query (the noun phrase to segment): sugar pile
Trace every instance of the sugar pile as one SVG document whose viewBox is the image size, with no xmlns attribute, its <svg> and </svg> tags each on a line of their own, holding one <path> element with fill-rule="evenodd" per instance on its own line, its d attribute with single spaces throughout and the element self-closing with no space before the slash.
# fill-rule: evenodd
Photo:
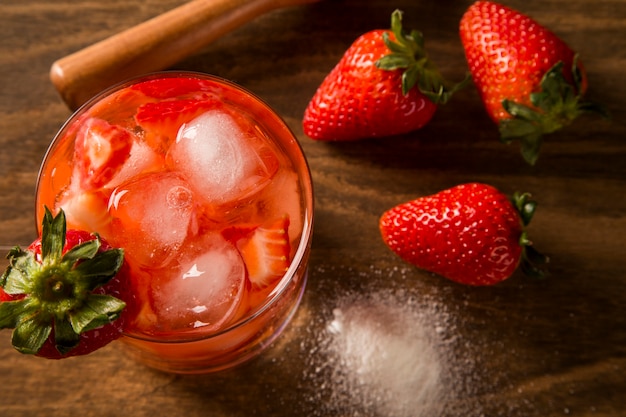
<svg viewBox="0 0 626 417">
<path fill-rule="evenodd" d="M 351 400 L 357 404 L 380 414 L 387 411 L 394 415 L 409 415 L 419 410 L 432 410 L 439 405 L 434 400 L 438 398 L 440 387 L 441 361 L 426 332 L 413 324 L 420 318 L 405 314 L 407 306 L 400 306 L 381 299 L 379 294 L 377 303 L 363 300 L 335 309 L 333 319 L 328 326 L 328 331 L 332 336 L 332 340 L 328 348 L 337 355 L 338 364 L 345 382 L 351 386 Z"/>
<path fill-rule="evenodd" d="M 394 288 L 378 288 L 347 292 L 337 291 L 337 298 L 329 301 L 330 309 L 310 331 L 316 333 L 312 342 L 304 343 L 300 348 L 306 352 L 307 363 L 303 385 L 316 387 L 316 391 L 309 393 L 307 400 L 312 408 L 307 415 L 328 415 L 382 417 L 430 417 L 450 415 L 458 405 L 460 391 L 466 396 L 472 387 L 466 387 L 463 376 L 472 373 L 473 361 L 456 356 L 455 347 L 460 342 L 456 337 L 455 328 L 458 318 L 442 301 L 443 294 L 428 294 L 397 284 Z M 403 269 L 392 271 L 370 271 L 377 274 L 404 274 Z M 472 405 L 470 413 L 464 415 L 481 416 L 481 411 Z"/>
</svg>

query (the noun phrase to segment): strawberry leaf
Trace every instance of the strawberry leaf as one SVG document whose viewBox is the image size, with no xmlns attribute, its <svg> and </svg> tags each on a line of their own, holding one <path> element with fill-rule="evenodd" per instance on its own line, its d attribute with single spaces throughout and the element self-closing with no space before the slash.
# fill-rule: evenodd
<svg viewBox="0 0 626 417">
<path fill-rule="evenodd" d="M 15 328 L 19 322 L 21 315 L 25 311 L 29 301 L 25 299 L 20 299 L 22 300 L 7 301 L 0 303 L 0 329 L 9 328 Z"/>
<path fill-rule="evenodd" d="M 536 133 L 519 138 L 520 142 L 521 153 L 523 157 L 530 165 L 534 165 L 536 163 L 543 140 L 540 134 Z"/>
<path fill-rule="evenodd" d="M 14 247 L 10 249 L 6 257 L 9 261 L 9 266 L 5 270 L 0 278 L 0 286 L 4 288 L 9 277 L 12 272 L 13 268 L 15 268 L 16 260 L 20 258 L 23 254 L 23 250 L 18 246 L 14 246 Z"/>
<path fill-rule="evenodd" d="M 391 53 L 380 58 L 375 64 L 377 68 L 388 71 L 404 69 L 402 76 L 402 91 L 405 96 L 416 84 L 420 92 L 436 104 L 445 104 L 455 92 L 467 85 L 472 77 L 468 74 L 463 81 L 450 87 L 437 68 L 428 58 L 424 45 L 424 38 L 422 33 L 416 30 L 407 33 L 402 26 L 402 12 L 398 9 L 392 13 L 391 22 L 391 32 L 394 38 L 387 32 L 383 33 L 383 41 Z"/>
<path fill-rule="evenodd" d="M 29 317 L 19 322 L 13 331 L 12 336 L 12 345 L 20 352 L 28 354 L 36 354 L 41 348 L 52 332 L 52 323 L 44 323 L 40 318 L 40 314 L 35 313 Z"/>
<path fill-rule="evenodd" d="M 533 247 L 531 242 L 527 239 L 526 233 L 522 233 L 520 240 L 523 249 L 520 264 L 520 268 L 525 275 L 535 278 L 545 278 L 548 274 L 547 270 L 541 267 L 549 262 L 549 258 L 539 252 Z"/>
<path fill-rule="evenodd" d="M 574 88 L 566 82 L 562 82 L 564 79 L 562 75 L 563 62 L 557 62 L 545 75 L 541 85 L 541 91 L 530 94 L 531 103 L 545 112 L 548 112 L 556 108 L 564 108 L 565 101 L 575 99 Z"/>
<path fill-rule="evenodd" d="M 392 70 L 396 69 L 407 68 L 410 66 L 411 60 L 407 55 L 405 55 L 404 50 L 394 53 L 393 53 L 384 57 L 385 69 Z M 383 38 L 388 38 L 388 33 L 383 34 Z"/>
<path fill-rule="evenodd" d="M 545 270 L 539 268 L 538 265 L 543 265 L 549 263 L 549 258 L 538 251 L 531 245 L 526 245 L 525 250 L 526 258 L 529 264 L 534 266 L 532 269 L 534 273 L 539 272 L 540 276 L 545 276 L 546 272 Z"/>
<path fill-rule="evenodd" d="M 525 160 L 531 165 L 535 164 L 539 155 L 543 136 L 554 132 L 568 125 L 583 113 L 590 112 L 598 113 L 604 117 L 609 117 L 608 112 L 596 104 L 581 101 L 581 77 L 580 70 L 577 65 L 577 57 L 575 57 L 572 70 L 573 86 L 565 77 L 563 71 L 563 62 L 559 61 L 548 70 L 541 80 L 539 90 L 530 94 L 529 99 L 532 107 L 507 99 L 502 100 L 502 106 L 512 117 L 500 120 L 499 129 L 501 140 L 505 143 L 510 143 L 514 140 L 519 140 L 521 152 Z"/>
<path fill-rule="evenodd" d="M 522 249 L 522 253 L 520 261 L 520 268 L 524 274 L 533 277 L 544 277 L 548 273 L 540 267 L 549 261 L 548 257 L 540 253 L 534 248 L 525 231 L 523 231 L 519 239 L 519 243 Z M 515 192 L 511 197 L 511 202 L 519 214 L 523 227 L 528 226 L 535 212 L 537 206 L 537 202 L 531 199 L 530 193 Z"/>
<path fill-rule="evenodd" d="M 64 212 L 62 210 L 57 216 L 53 216 L 48 207 L 45 207 L 45 212 L 42 224 L 42 260 L 45 262 L 51 262 L 58 261 L 61 257 L 64 245 L 65 245 L 66 227 L 66 221 Z"/>
<path fill-rule="evenodd" d="M 56 349 L 62 354 L 65 354 L 78 345 L 80 341 L 80 335 L 73 330 L 71 323 L 67 320 L 63 319 L 55 318 L 54 323 L 54 341 Z"/>
<path fill-rule="evenodd" d="M 25 251 L 18 247 L 14 247 L 9 253 L 8 258 L 10 264 L 3 275 L 0 284 L 3 288 L 5 292 L 12 295 L 23 294 L 30 292 L 33 286 L 31 272 L 38 270 L 38 264 L 33 253 Z"/>
<path fill-rule="evenodd" d="M 522 249 L 520 264 L 520 268 L 525 275 L 537 278 L 542 278 L 547 275 L 547 271 L 541 267 L 549 262 L 549 258 L 538 251 L 534 248 L 532 243 L 528 238 L 527 234 L 524 230 L 519 239 L 519 243 Z M 535 201 L 529 200 L 531 194 L 525 193 L 515 193 L 512 198 L 512 202 L 520 214 L 524 227 L 529 224 L 537 205 Z"/>
<path fill-rule="evenodd" d="M 512 114 L 520 115 L 519 118 L 502 120 L 499 126 L 501 141 L 506 144 L 510 144 L 515 140 L 519 141 L 522 155 L 525 161 L 531 165 L 535 164 L 538 157 L 540 148 L 542 143 L 542 136 L 541 129 L 536 121 L 528 119 L 534 119 L 534 114 L 529 114 L 527 119 L 520 116 L 526 112 L 530 108 L 507 101 L 502 103 L 506 110 L 508 108 Z"/>
<path fill-rule="evenodd" d="M 69 314 L 69 321 L 74 332 L 77 334 L 103 326 L 117 319 L 124 308 L 126 304 L 122 301 L 114 297 L 105 295 L 91 294 L 87 299 L 82 307 L 76 311 Z"/>
<path fill-rule="evenodd" d="M 117 274 L 123 263 L 124 257 L 124 253 L 123 249 L 111 249 L 105 252 L 101 252 L 92 258 L 84 260 L 77 264 L 74 271 L 89 290 L 92 290 L 108 282 L 111 278 Z"/>
<path fill-rule="evenodd" d="M 88 259 L 92 259 L 97 253 L 101 245 L 99 237 L 95 239 L 82 243 L 75 246 L 65 253 L 62 258 L 61 262 L 75 263 L 81 260 Z"/>
<path fill-rule="evenodd" d="M 514 117 L 514 119 L 506 119 L 501 122 L 504 123 L 509 123 L 513 121 L 519 122 L 522 121 L 530 123 L 534 126 L 535 129 L 539 128 L 539 124 L 541 121 L 542 115 L 534 109 L 530 107 L 507 99 L 502 100 L 502 105 L 506 111 Z"/>
<path fill-rule="evenodd" d="M 533 216 L 537 206 L 537 202 L 533 200 L 530 200 L 530 193 L 525 193 L 515 192 L 512 197 L 511 201 L 518 212 L 524 226 L 527 226 L 530 222 Z"/>
</svg>

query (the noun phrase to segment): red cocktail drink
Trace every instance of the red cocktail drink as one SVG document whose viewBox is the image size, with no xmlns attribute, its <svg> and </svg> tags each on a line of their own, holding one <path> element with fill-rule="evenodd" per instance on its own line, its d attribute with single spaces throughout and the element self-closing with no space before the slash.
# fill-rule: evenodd
<svg viewBox="0 0 626 417">
<path fill-rule="evenodd" d="M 124 248 L 135 296 L 122 340 L 139 360 L 154 368 L 181 373 L 208 372 L 228 368 L 256 355 L 278 335 L 294 313 L 304 289 L 312 231 L 313 195 L 308 165 L 296 138 L 278 115 L 253 94 L 225 80 L 203 74 L 174 72 L 150 75 L 113 88 L 99 95 L 76 112 L 56 136 L 42 165 L 37 190 L 37 224 L 41 224 L 44 207 L 65 211 L 68 227 L 97 232 L 114 246 Z"/>
</svg>

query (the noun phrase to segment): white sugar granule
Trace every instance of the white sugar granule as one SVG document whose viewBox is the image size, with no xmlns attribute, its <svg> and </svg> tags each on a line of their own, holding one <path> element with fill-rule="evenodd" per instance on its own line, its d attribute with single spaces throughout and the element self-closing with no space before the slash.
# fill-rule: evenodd
<svg viewBox="0 0 626 417">
<path fill-rule="evenodd" d="M 466 390 L 459 381 L 457 371 L 471 372 L 472 362 L 467 358 L 455 358 L 455 320 L 436 294 L 422 294 L 417 290 L 396 285 L 388 288 L 363 289 L 344 293 L 337 291 L 336 299 L 328 300 L 329 310 L 310 331 L 317 333 L 301 347 L 306 352 L 307 364 L 303 385 L 316 387 L 308 399 L 314 409 L 308 415 L 323 415 L 383 417 L 432 417 L 449 415 L 450 404 L 454 404 L 458 392 Z M 403 274 L 401 270 L 389 271 L 370 271 L 376 274 Z M 480 416 L 480 411 L 474 407 L 467 416 Z"/>
</svg>

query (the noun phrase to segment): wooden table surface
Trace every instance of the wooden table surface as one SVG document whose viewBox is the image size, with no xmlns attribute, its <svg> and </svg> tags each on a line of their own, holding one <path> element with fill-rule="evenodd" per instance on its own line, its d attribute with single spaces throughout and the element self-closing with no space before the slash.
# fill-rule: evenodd
<svg viewBox="0 0 626 417">
<path fill-rule="evenodd" d="M 626 416 L 626 100 L 626 3 L 622 0 L 549 0 L 538 2 L 507 0 L 507 4 L 530 15 L 557 33 L 579 52 L 589 73 L 588 99 L 607 105 L 613 116 L 611 122 L 589 116 L 547 139 L 536 167 L 525 165 L 516 146 L 501 145 L 473 86 L 459 93 L 424 129 L 399 137 L 350 143 L 317 143 L 303 136 L 300 117 L 319 83 L 357 36 L 371 29 L 388 27 L 391 10 L 402 8 L 406 25 L 423 31 L 431 56 L 449 79 L 462 79 L 467 68 L 458 35 L 458 21 L 471 0 L 326 0 L 319 3 L 273 11 L 221 38 L 174 68 L 208 72 L 228 78 L 256 92 L 280 113 L 295 132 L 309 160 L 316 193 L 316 220 L 308 285 L 301 308 L 285 333 L 263 356 L 237 369 L 216 375 L 178 376 L 155 372 L 131 361 L 116 343 L 87 357 L 52 362 L 19 354 L 10 347 L 10 330 L 0 331 L 0 414 L 10 416 L 330 416 L 434 417 L 439 416 Z M 0 240 L 4 255 L 11 244 L 28 244 L 35 234 L 33 194 L 39 165 L 51 139 L 70 112 L 49 81 L 48 70 L 55 60 L 183 3 L 179 0 L 1 0 L 0 7 Z M 401 202 L 468 181 L 485 181 L 507 193 L 529 190 L 540 203 L 529 232 L 537 247 L 551 256 L 551 277 L 536 282 L 518 274 L 498 286 L 486 288 L 464 287 L 416 269 L 393 255 L 381 241 L 376 222 L 383 211 Z"/>
</svg>

